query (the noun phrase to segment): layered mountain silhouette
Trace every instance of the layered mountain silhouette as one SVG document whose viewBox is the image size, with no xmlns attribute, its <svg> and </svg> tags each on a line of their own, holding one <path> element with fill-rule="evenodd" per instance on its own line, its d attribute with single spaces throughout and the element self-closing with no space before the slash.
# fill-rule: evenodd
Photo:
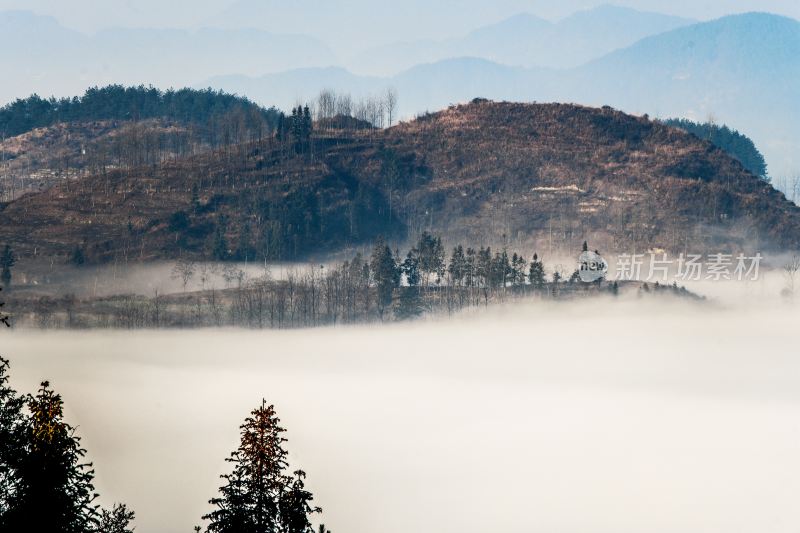
<svg viewBox="0 0 800 533">
<path fill-rule="evenodd" d="M 630 46 L 571 69 L 529 68 L 505 65 L 482 58 L 468 57 L 449 59 L 416 66 L 391 77 L 358 76 L 343 70 L 297 70 L 254 78 L 241 76 L 216 77 L 201 84 L 245 94 L 261 102 L 287 106 L 301 99 L 312 99 L 320 89 L 326 88 L 365 93 L 387 86 L 397 87 L 402 114 L 409 118 L 417 113 L 482 96 L 495 99 L 531 101 L 568 101 L 597 105 L 609 105 L 631 112 L 660 117 L 683 117 L 704 121 L 710 119 L 724 123 L 751 136 L 767 158 L 773 176 L 800 171 L 800 108 L 796 105 L 800 90 L 800 22 L 784 17 L 760 13 L 748 13 L 683 27 L 643 39 Z"/>
<path fill-rule="evenodd" d="M 89 86 L 113 83 L 182 87 L 207 77 L 224 73 L 262 74 L 302 66 L 319 66 L 333 64 L 338 60 L 326 45 L 310 37 L 266 32 L 261 30 L 233 29 L 172 30 L 168 29 L 111 29 L 88 35 L 65 28 L 54 19 L 23 11 L 0 12 L 0 34 L 5 42 L 15 44 L 0 47 L 0 59 L 4 74 L 0 92 L 0 100 L 4 103 L 36 92 L 43 96 L 80 94 Z"/>
<path fill-rule="evenodd" d="M 400 9 L 391 20 L 372 20 L 376 16 L 362 0 L 336 6 L 316 0 L 289 3 L 240 0 L 209 24 L 230 29 L 172 30 L 118 29 L 87 35 L 64 28 L 53 19 L 24 12 L 0 13 L 0 30 L 8 42 L 20 45 L 0 48 L 5 77 L 0 92 L 0 102 L 37 92 L 43 96 L 81 94 L 88 86 L 115 83 L 222 89 L 251 97 L 266 106 L 276 105 L 286 110 L 300 101 L 312 100 L 324 87 L 363 96 L 393 86 L 400 94 L 400 116 L 408 117 L 479 96 L 517 101 L 574 102 L 598 106 L 606 104 L 634 113 L 725 123 L 751 137 L 766 156 L 772 176 L 786 176 L 800 172 L 800 109 L 796 104 L 800 81 L 800 23 L 792 19 L 763 13 L 748 13 L 695 24 L 685 19 L 609 6 L 579 12 L 553 23 L 530 15 L 510 15 L 525 10 L 524 1 L 506 3 L 490 17 L 481 8 L 456 10 L 446 2 L 430 7 L 437 15 L 408 26 L 402 22 L 414 10 Z M 361 55 L 336 55 L 320 40 L 291 33 L 304 31 L 333 38 L 343 30 L 330 22 L 353 15 L 352 28 L 378 36 L 384 44 Z M 442 16 L 453 23 L 439 33 L 450 36 L 439 41 L 414 40 L 415 35 L 431 35 Z M 407 45 L 391 45 L 384 42 L 403 27 L 417 28 L 407 32 Z M 338 65 L 345 63 L 362 65 L 360 72 L 383 72 L 382 76 L 357 74 Z M 249 12 L 251 29 L 242 29 Z M 396 74 L 402 65 L 421 62 Z M 316 16 L 291 16 L 302 12 Z"/>
<path fill-rule="evenodd" d="M 608 5 L 576 13 L 554 23 L 527 13 L 518 14 L 497 23 L 479 28 L 462 37 L 439 41 L 432 40 L 392 44 L 367 50 L 349 62 L 355 72 L 385 75 L 390 75 L 418 64 L 456 57 L 477 57 L 512 66 L 566 68 L 575 67 L 612 51 L 628 46 L 645 37 L 665 32 L 695 22 L 687 19 Z"/>
</svg>

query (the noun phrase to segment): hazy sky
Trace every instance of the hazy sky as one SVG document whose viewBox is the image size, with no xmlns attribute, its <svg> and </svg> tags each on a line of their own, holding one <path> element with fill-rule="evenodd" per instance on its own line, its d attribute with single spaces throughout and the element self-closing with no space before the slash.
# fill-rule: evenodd
<svg viewBox="0 0 800 533">
<path fill-rule="evenodd" d="M 160 0 L 0 0 L 0 10 L 25 9 L 57 17 L 64 25 L 85 31 L 92 31 L 110 26 L 193 27 L 200 25 L 213 25 L 214 17 L 235 4 L 238 0 L 171 0 L 167 2 Z M 558 18 L 577 10 L 608 3 L 700 19 L 714 18 L 725 14 L 746 11 L 769 11 L 800 19 L 800 3 L 796 0 L 620 0 L 613 2 L 605 2 L 598 0 L 566 0 L 558 3 L 547 0 L 497 0 L 494 4 L 498 13 L 521 11 L 518 6 L 527 6 L 527 11 L 548 18 Z M 390 17 L 397 4 L 395 0 L 371 0 L 369 4 L 374 9 Z M 483 3 L 484 0 L 468 0 L 462 3 Z M 339 0 L 346 4 L 352 4 L 354 0 Z M 324 2 L 336 0 L 309 0 Z"/>
</svg>

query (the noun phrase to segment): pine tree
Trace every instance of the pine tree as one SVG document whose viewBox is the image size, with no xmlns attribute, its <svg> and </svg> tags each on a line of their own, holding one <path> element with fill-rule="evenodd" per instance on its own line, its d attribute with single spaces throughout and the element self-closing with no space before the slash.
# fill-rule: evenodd
<svg viewBox="0 0 800 533">
<path fill-rule="evenodd" d="M 12 506 L 20 500 L 21 479 L 20 477 L 21 461 L 25 451 L 26 436 L 28 429 L 27 419 L 23 416 L 23 408 L 26 400 L 8 385 L 9 377 L 8 373 L 9 363 L 6 359 L 0 358 L 0 531 L 14 531 L 9 522 Z"/>
<path fill-rule="evenodd" d="M 516 286 L 524 284 L 525 280 L 525 268 L 527 263 L 523 256 L 519 255 L 515 252 L 512 257 L 511 263 L 512 273 L 512 284 Z"/>
<path fill-rule="evenodd" d="M 385 309 L 391 305 L 393 293 L 394 289 L 399 286 L 401 273 L 392 254 L 391 248 L 380 238 L 375 246 L 371 257 L 370 268 L 377 288 L 378 298 L 378 309 L 381 320 Z"/>
<path fill-rule="evenodd" d="M 306 475 L 302 470 L 295 470 L 294 476 L 288 488 L 282 495 L 279 504 L 281 519 L 284 526 L 282 530 L 285 533 L 313 533 L 313 528 L 308 516 L 313 513 L 321 512 L 320 507 L 313 507 L 309 504 L 313 499 L 313 495 L 306 489 L 303 481 Z"/>
<path fill-rule="evenodd" d="M 511 276 L 511 265 L 506 250 L 502 250 L 504 251 L 496 253 L 491 262 L 489 278 L 489 285 L 494 288 L 499 288 L 504 287 Z"/>
<path fill-rule="evenodd" d="M 466 259 L 463 248 L 460 244 L 453 249 L 453 250 L 448 268 L 452 283 L 457 286 L 462 285 L 465 277 L 467 268 Z"/>
<path fill-rule="evenodd" d="M 210 520 L 207 531 L 214 533 L 253 533 L 257 530 L 251 511 L 254 506 L 254 501 L 251 497 L 247 481 L 248 477 L 246 466 L 242 460 L 240 451 L 236 450 L 226 461 L 233 464 L 234 468 L 230 474 L 224 474 L 219 477 L 225 480 L 225 485 L 219 488 L 220 496 L 213 498 L 208 502 L 217 508 L 207 515 L 203 516 L 203 520 Z"/>
<path fill-rule="evenodd" d="M 528 279 L 531 286 L 537 289 L 543 287 L 546 281 L 543 262 L 538 260 L 538 256 L 535 252 L 529 268 Z"/>
<path fill-rule="evenodd" d="M 285 113 L 280 112 L 277 119 L 276 132 L 276 138 L 280 143 L 286 139 L 287 129 L 287 119 Z"/>
<path fill-rule="evenodd" d="M 416 287 L 420 282 L 419 259 L 414 250 L 408 251 L 408 253 L 400 268 L 403 275 L 405 275 L 406 283 L 411 287 Z"/>
<path fill-rule="evenodd" d="M 11 270 L 15 263 L 16 259 L 10 245 L 6 244 L 3 251 L 2 255 L 0 255 L 0 267 L 2 270 L 0 273 L 0 278 L 3 284 L 7 288 L 9 288 L 11 284 L 12 276 Z"/>
<path fill-rule="evenodd" d="M 209 501 L 216 509 L 202 518 L 210 521 L 208 531 L 214 533 L 297 533 L 311 531 L 308 515 L 319 512 L 320 508 L 311 508 L 309 504 L 313 497 L 303 484 L 304 472 L 295 472 L 294 478 L 285 474 L 288 453 L 284 447 L 286 440 L 282 435 L 284 431 L 272 405 L 268 406 L 262 401 L 262 406 L 254 410 L 241 426 L 240 447 L 226 460 L 234 465 L 232 473 L 221 476 L 226 482 L 219 490 L 219 496 Z"/>
<path fill-rule="evenodd" d="M 584 241 L 582 247 L 582 252 L 584 252 L 588 251 L 588 245 L 587 241 Z"/>
<path fill-rule="evenodd" d="M 427 232 L 423 232 L 414 251 L 419 258 L 419 268 L 423 278 L 423 285 L 429 286 L 430 276 L 436 274 L 438 283 L 445 272 L 445 263 L 444 258 L 445 254 L 441 239 L 440 237 L 435 237 Z"/>
<path fill-rule="evenodd" d="M 302 124 L 302 134 L 303 140 L 306 145 L 310 145 L 310 140 L 313 127 L 313 123 L 308 105 L 303 107 Z"/>
<path fill-rule="evenodd" d="M 97 506 L 92 504 L 96 496 L 92 483 L 94 473 L 90 463 L 84 463 L 85 450 L 80 447 L 80 439 L 74 435 L 75 430 L 63 420 L 63 400 L 44 381 L 36 396 L 28 399 L 30 416 L 27 432 L 26 449 L 20 459 L 19 472 L 19 488 L 14 496 L 6 519 L 11 531 L 41 531 L 71 533 L 83 533 L 94 530 L 98 523 Z"/>
</svg>

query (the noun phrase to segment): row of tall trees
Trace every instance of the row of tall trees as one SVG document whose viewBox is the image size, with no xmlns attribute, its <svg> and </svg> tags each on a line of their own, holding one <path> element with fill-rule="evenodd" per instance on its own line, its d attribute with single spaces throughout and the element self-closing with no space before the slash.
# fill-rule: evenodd
<svg viewBox="0 0 800 533">
<path fill-rule="evenodd" d="M 749 171 L 767 181 L 771 180 L 767 172 L 767 165 L 765 159 L 752 140 L 745 135 L 724 125 L 719 125 L 712 122 L 699 123 L 686 119 L 670 119 L 663 121 L 666 125 L 679 128 L 693 134 L 701 139 L 707 140 L 727 152 L 736 159 Z"/>
<path fill-rule="evenodd" d="M 510 255 L 506 249 L 492 253 L 491 247 L 465 248 L 459 244 L 453 248 L 449 262 L 445 262 L 445 252 L 440 237 L 423 232 L 416 245 L 409 251 L 402 262 L 396 261 L 396 270 L 403 275 L 408 285 L 427 287 L 444 283 L 458 287 L 486 287 L 499 288 L 531 284 L 539 287 L 545 281 L 543 264 L 535 253 L 530 264 L 524 257 L 516 252 Z"/>
<path fill-rule="evenodd" d="M 404 256 L 382 239 L 378 239 L 368 256 L 359 255 L 338 265 L 312 267 L 287 271 L 280 279 L 273 278 L 267 270 L 262 276 L 250 277 L 233 263 L 211 264 L 180 260 L 172 273 L 184 289 L 181 295 L 126 295 L 104 300 L 102 309 L 94 308 L 91 301 L 49 299 L 20 307 L 18 320 L 26 320 L 40 327 L 119 327 L 123 328 L 220 326 L 231 325 L 258 328 L 291 328 L 412 318 L 426 311 L 454 312 L 465 307 L 532 294 L 547 296 L 563 281 L 576 282 L 576 275 L 569 277 L 555 269 L 549 282 L 543 261 L 535 253 L 529 262 L 522 254 L 505 250 L 494 251 L 489 247 L 472 248 L 456 245 L 448 256 L 440 237 L 424 232 Z M 200 280 L 199 293 L 185 293 L 194 280 Z"/>
<path fill-rule="evenodd" d="M 291 138 L 296 153 L 303 153 L 309 151 L 311 146 L 311 136 L 313 129 L 313 122 L 308 105 L 293 107 L 290 118 L 281 112 L 278 119 L 276 131 L 276 137 L 279 142 Z"/>
<path fill-rule="evenodd" d="M 326 89 L 321 91 L 313 103 L 315 110 L 315 119 L 324 125 L 331 125 L 341 128 L 345 128 L 349 125 L 356 125 L 358 122 L 368 124 L 375 128 L 391 127 L 397 121 L 398 92 L 390 87 L 377 94 L 359 98 L 355 98 L 348 93 L 338 93 L 334 90 Z M 347 122 L 347 118 L 354 118 L 357 122 Z"/>
<path fill-rule="evenodd" d="M 243 97 L 209 89 L 204 90 L 184 89 L 162 91 L 151 86 L 126 87 L 121 85 L 111 85 L 104 87 L 91 87 L 81 97 L 63 98 L 43 98 L 35 94 L 25 99 L 18 99 L 0 108 L 0 130 L 7 138 L 40 127 L 48 126 L 61 122 L 81 122 L 103 120 L 137 121 L 152 118 L 163 118 L 182 122 L 207 123 L 212 124 L 222 117 L 235 112 L 246 114 L 254 113 L 273 130 L 279 113 L 275 108 L 265 109 Z"/>
<path fill-rule="evenodd" d="M 132 533 L 135 514 L 124 504 L 114 504 L 111 508 L 102 509 L 95 503 L 97 496 L 93 484 L 94 472 L 73 426 L 64 419 L 64 402 L 45 380 L 35 395 L 22 395 L 9 386 L 9 362 L 0 357 L 0 532 L 95 533 Z M 240 426 L 240 445 L 227 460 L 232 466 L 231 471 L 221 476 L 224 481 L 217 495 L 210 500 L 211 511 L 201 518 L 208 521 L 206 532 L 211 533 L 312 533 L 311 517 L 322 510 L 312 505 L 313 495 L 305 486 L 305 472 L 297 469 L 290 473 L 284 432 L 273 406 L 263 401 Z"/>
<path fill-rule="evenodd" d="M 218 91 L 186 89 L 161 91 L 152 87 L 111 85 L 103 88 L 91 88 L 81 97 L 44 99 L 36 95 L 10 103 L 0 109 L 0 137 L 6 138 L 38 128 L 69 122 L 67 130 L 56 129 L 37 140 L 37 147 L 29 153 L 16 154 L 12 162 L 1 161 L 0 195 L 10 200 L 26 192 L 39 191 L 67 178 L 71 180 L 89 174 L 106 174 L 109 170 L 159 166 L 212 151 L 218 159 L 243 159 L 243 154 L 250 153 L 250 144 L 272 138 L 282 113 L 274 108 L 266 109 L 244 98 Z"/>
</svg>

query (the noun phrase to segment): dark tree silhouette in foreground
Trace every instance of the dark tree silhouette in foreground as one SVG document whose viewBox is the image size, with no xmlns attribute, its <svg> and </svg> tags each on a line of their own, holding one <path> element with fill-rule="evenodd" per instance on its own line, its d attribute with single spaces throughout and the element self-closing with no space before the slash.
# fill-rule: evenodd
<svg viewBox="0 0 800 533">
<path fill-rule="evenodd" d="M 27 421 L 23 414 L 25 399 L 8 386 L 9 377 L 8 373 L 9 365 L 7 360 L 0 358 L 0 531 L 11 531 L 10 512 L 19 497 L 21 481 L 19 473 L 20 467 L 20 460 L 23 454 L 28 426 Z"/>
<path fill-rule="evenodd" d="M 129 510 L 125 504 L 114 504 L 111 510 L 104 509 L 101 514 L 99 525 L 97 529 L 98 533 L 133 533 L 134 528 L 130 525 L 134 519 L 135 515 L 133 511 Z"/>
<path fill-rule="evenodd" d="M 30 531 L 80 533 L 94 530 L 98 524 L 98 507 L 93 503 L 96 496 L 92 482 L 94 475 L 91 464 L 84 462 L 85 451 L 80 445 L 80 438 L 74 435 L 75 429 L 63 420 L 63 402 L 60 395 L 52 390 L 48 382 L 43 381 L 36 395 L 26 400 L 30 416 L 24 423 L 26 436 L 21 449 L 16 449 L 12 464 L 15 471 L 16 490 L 11 494 L 8 510 L 4 515 L 3 520 L 9 531 Z"/>
<path fill-rule="evenodd" d="M 241 427 L 241 439 L 239 448 L 226 460 L 233 465 L 232 473 L 220 476 L 226 482 L 220 487 L 218 496 L 210 500 L 215 509 L 202 518 L 210 521 L 207 531 L 217 533 L 309 533 L 313 531 L 309 519 L 310 514 L 320 512 L 321 508 L 311 508 L 312 494 L 304 488 L 305 473 L 299 470 L 294 473 L 294 477 L 286 474 L 288 453 L 284 447 L 283 429 L 273 407 L 262 401 L 262 406 L 254 410 Z"/>
<path fill-rule="evenodd" d="M 135 515 L 123 504 L 117 504 L 109 511 L 98 512 L 98 507 L 93 503 L 96 497 L 92 483 L 94 474 L 90 463 L 84 462 L 85 450 L 81 448 L 75 429 L 63 420 L 63 400 L 50 387 L 48 382 L 43 382 L 36 396 L 20 395 L 8 385 L 8 361 L 0 357 L 0 532 L 105 533 L 129 533 L 134 529 L 129 525 Z"/>
</svg>

